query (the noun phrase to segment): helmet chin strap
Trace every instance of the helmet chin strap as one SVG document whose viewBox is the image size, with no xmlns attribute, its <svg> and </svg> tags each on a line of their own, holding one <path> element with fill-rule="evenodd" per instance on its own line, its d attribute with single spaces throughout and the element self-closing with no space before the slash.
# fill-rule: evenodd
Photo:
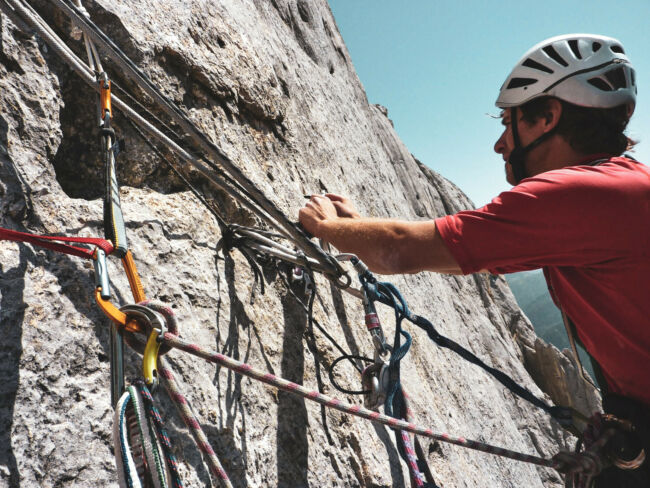
<svg viewBox="0 0 650 488">
<path fill-rule="evenodd" d="M 518 130 L 518 124 L 517 107 L 511 107 L 511 123 L 514 147 L 507 162 L 511 165 L 516 184 L 520 183 L 525 178 L 528 176 L 525 166 L 526 156 L 530 150 L 536 147 L 552 135 L 557 126 L 553 128 L 549 131 L 543 134 L 526 146 L 522 148 Z"/>
</svg>

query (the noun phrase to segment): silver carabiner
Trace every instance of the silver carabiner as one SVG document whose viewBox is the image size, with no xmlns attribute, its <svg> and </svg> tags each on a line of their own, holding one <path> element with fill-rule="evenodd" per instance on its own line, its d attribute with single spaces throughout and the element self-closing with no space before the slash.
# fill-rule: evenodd
<svg viewBox="0 0 650 488">
<path fill-rule="evenodd" d="M 362 373 L 362 384 L 363 390 L 368 391 L 364 396 L 364 406 L 369 409 L 377 411 L 385 402 L 390 379 L 389 376 L 388 363 L 384 361 L 379 361 L 365 368 Z"/>
</svg>

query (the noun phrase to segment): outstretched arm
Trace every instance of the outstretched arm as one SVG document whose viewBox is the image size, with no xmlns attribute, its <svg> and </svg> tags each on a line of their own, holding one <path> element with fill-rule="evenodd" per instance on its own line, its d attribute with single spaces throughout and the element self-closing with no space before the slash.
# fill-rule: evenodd
<svg viewBox="0 0 650 488">
<path fill-rule="evenodd" d="M 462 274 L 461 270 L 437 231 L 434 221 L 421 221 L 413 222 L 394 220 L 361 218 L 349 201 L 336 195 L 329 194 L 325 196 L 313 195 L 299 214 L 299 219 L 304 228 L 317 237 L 329 242 L 342 252 L 349 252 L 357 255 L 372 271 L 383 274 L 415 273 L 421 271 L 433 271 L 452 274 Z"/>
</svg>

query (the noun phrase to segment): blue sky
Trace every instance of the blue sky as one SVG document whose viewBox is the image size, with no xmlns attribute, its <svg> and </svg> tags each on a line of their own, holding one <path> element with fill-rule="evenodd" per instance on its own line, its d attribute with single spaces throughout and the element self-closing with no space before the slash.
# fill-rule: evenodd
<svg viewBox="0 0 650 488">
<path fill-rule="evenodd" d="M 650 0 L 613 1 L 593 0 L 548 0 L 532 2 L 466 0 L 461 2 L 442 0 L 328 0 L 370 102 L 386 105 L 397 132 L 412 153 L 425 164 L 453 181 L 479 206 L 510 186 L 504 180 L 503 160 L 491 150 L 501 131 L 501 123 L 485 115 L 499 113 L 494 104 L 499 88 L 518 59 L 534 44 L 554 35 L 577 32 L 597 33 L 618 38 L 623 44 L 636 70 L 639 92 L 637 107 L 628 131 L 630 136 L 641 141 L 633 155 L 650 166 Z"/>
</svg>

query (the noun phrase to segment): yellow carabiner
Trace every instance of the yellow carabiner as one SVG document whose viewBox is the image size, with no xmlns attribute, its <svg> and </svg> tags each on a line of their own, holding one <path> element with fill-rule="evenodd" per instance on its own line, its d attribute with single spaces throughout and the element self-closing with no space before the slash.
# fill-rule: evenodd
<svg viewBox="0 0 650 488">
<path fill-rule="evenodd" d="M 158 383 L 157 362 L 161 344 L 159 340 L 160 330 L 153 328 L 148 338 L 143 355 L 143 376 L 148 387 L 153 388 L 157 387 Z"/>
</svg>

